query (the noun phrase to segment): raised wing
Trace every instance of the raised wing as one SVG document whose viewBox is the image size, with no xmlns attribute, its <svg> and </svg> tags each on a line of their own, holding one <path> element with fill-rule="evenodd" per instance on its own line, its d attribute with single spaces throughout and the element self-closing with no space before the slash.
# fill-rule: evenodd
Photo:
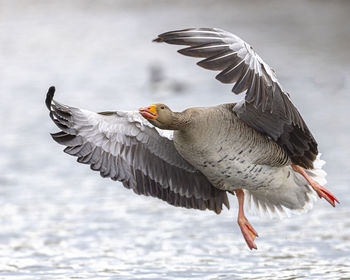
<svg viewBox="0 0 350 280">
<path fill-rule="evenodd" d="M 224 83 L 235 83 L 232 90 L 236 95 L 246 91 L 245 99 L 237 104 L 233 109 L 240 119 L 258 131 L 270 137 L 286 150 L 293 163 L 300 165 L 306 168 L 313 168 L 313 163 L 318 153 L 316 142 L 301 116 L 289 98 L 289 94 L 283 91 L 274 71 L 264 62 L 251 46 L 237 36 L 223 30 L 212 28 L 196 28 L 167 32 L 160 35 L 153 41 L 179 45 L 185 45 L 190 46 L 178 51 L 182 54 L 188 56 L 206 58 L 196 63 L 202 67 L 211 70 L 221 71 L 215 78 Z"/>
<path fill-rule="evenodd" d="M 160 198 L 172 205 L 203 210 L 208 209 L 220 213 L 224 203 L 229 209 L 229 204 L 226 192 L 213 187 L 203 174 L 183 159 L 177 151 L 171 139 L 171 132 L 158 129 L 142 118 L 138 112 L 110 112 L 96 113 L 63 105 L 52 99 L 55 89 L 51 87 L 47 95 L 46 104 L 50 111 L 51 118 L 61 131 L 52 135 L 53 139 L 60 144 L 67 146 L 64 151 L 69 154 L 78 157 L 77 162 L 89 164 L 92 170 L 100 171 L 101 177 L 109 177 L 114 180 L 121 181 L 125 187 L 131 189 L 136 193 Z"/>
</svg>

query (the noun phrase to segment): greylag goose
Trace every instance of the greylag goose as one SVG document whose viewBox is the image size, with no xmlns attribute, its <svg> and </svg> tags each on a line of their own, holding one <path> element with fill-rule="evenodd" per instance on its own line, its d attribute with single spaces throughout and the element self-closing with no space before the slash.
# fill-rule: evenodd
<svg viewBox="0 0 350 280">
<path fill-rule="evenodd" d="M 47 93 L 46 102 L 51 118 L 61 131 L 51 135 L 55 141 L 66 146 L 65 152 L 78 158 L 78 162 L 90 165 L 91 169 L 99 171 L 101 176 L 120 181 L 127 188 L 131 189 L 136 193 L 159 198 L 175 206 L 204 210 L 208 209 L 220 214 L 224 204 L 229 209 L 228 193 L 236 195 L 238 202 L 238 224 L 249 249 L 258 249 L 254 241 L 258 234 L 246 218 L 244 210 L 247 203 L 269 213 L 308 210 L 316 194 L 334 206 L 338 199 L 323 186 L 325 174 L 322 170 L 318 153 L 317 143 L 298 111 L 291 101 L 289 94 L 281 88 L 275 73 L 246 42 L 231 33 L 215 28 L 197 28 L 167 32 L 158 36 L 154 41 L 188 46 L 178 51 L 183 55 L 202 58 L 198 65 L 207 69 L 221 71 L 215 78 L 224 83 L 234 83 L 232 90 L 236 95 L 245 91 L 245 97 L 241 102 L 203 108 L 189 108 L 182 112 L 173 112 L 166 104 L 155 104 L 132 112 L 120 111 L 96 113 L 64 105 L 52 99 L 56 88 L 51 87 Z"/>
</svg>

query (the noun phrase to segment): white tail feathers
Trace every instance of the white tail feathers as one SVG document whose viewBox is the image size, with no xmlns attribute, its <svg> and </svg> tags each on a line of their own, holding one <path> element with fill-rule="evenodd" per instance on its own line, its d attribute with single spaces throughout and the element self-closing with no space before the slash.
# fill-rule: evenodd
<svg viewBox="0 0 350 280">
<path fill-rule="evenodd" d="M 245 196 L 245 203 L 246 209 L 254 214 L 261 216 L 277 217 L 281 218 L 286 216 L 288 217 L 294 214 L 300 214 L 306 212 L 312 208 L 314 203 L 317 199 L 317 195 L 303 176 L 293 170 L 291 166 L 289 166 L 284 168 L 279 176 L 283 177 L 282 184 L 275 185 L 270 188 L 263 188 L 256 190 L 244 190 Z M 327 173 L 321 168 L 326 162 L 320 159 L 321 154 L 319 154 L 314 162 L 314 170 L 305 170 L 310 177 L 321 185 L 325 185 L 327 182 L 325 178 Z"/>
</svg>

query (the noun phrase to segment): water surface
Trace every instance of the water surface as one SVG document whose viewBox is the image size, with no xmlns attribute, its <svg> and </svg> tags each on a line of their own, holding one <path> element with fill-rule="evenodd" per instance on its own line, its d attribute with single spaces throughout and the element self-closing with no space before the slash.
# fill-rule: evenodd
<svg viewBox="0 0 350 280">
<path fill-rule="evenodd" d="M 1 121 L 0 170 L 0 279 L 273 279 L 350 279 L 350 165 L 349 160 L 350 120 L 349 17 L 350 6 L 348 1 L 294 1 L 288 4 L 278 1 L 208 1 L 103 1 L 80 1 L 0 1 L 0 78 L 0 117 Z M 161 100 L 177 111 L 192 106 L 203 106 L 239 100 L 230 91 L 230 87 L 215 81 L 214 74 L 197 67 L 194 59 L 182 57 L 176 53 L 176 47 L 150 43 L 157 34 L 168 30 L 197 26 L 215 26 L 231 31 L 247 40 L 276 71 L 281 82 L 288 91 L 317 139 L 327 165 L 328 186 L 342 202 L 335 210 L 324 201 L 319 201 L 310 213 L 283 220 L 248 217 L 261 236 L 256 240 L 259 251 L 249 251 L 236 224 L 236 200 L 231 198 L 231 210 L 226 210 L 219 216 L 213 213 L 172 207 L 157 199 L 138 196 L 115 182 L 100 177 L 86 166 L 78 164 L 51 140 L 49 133 L 57 130 L 49 119 L 43 102 L 47 88 L 54 84 L 57 88 L 57 99 L 67 104 L 96 111 L 113 110 L 132 110 Z M 151 65 L 160 66 L 165 76 L 183 84 L 181 93 L 153 93 L 149 80 Z"/>
</svg>

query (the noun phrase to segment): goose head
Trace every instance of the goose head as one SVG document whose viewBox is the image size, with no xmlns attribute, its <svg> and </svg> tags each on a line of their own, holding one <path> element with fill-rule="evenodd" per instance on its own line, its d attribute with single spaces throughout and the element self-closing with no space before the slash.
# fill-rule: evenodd
<svg viewBox="0 0 350 280">
<path fill-rule="evenodd" d="M 139 109 L 140 114 L 146 119 L 153 125 L 161 129 L 169 129 L 174 130 L 179 129 L 178 117 L 177 115 L 182 113 L 176 113 L 171 110 L 168 106 L 164 104 L 158 103 L 159 104 L 155 104 L 145 107 Z"/>
</svg>

